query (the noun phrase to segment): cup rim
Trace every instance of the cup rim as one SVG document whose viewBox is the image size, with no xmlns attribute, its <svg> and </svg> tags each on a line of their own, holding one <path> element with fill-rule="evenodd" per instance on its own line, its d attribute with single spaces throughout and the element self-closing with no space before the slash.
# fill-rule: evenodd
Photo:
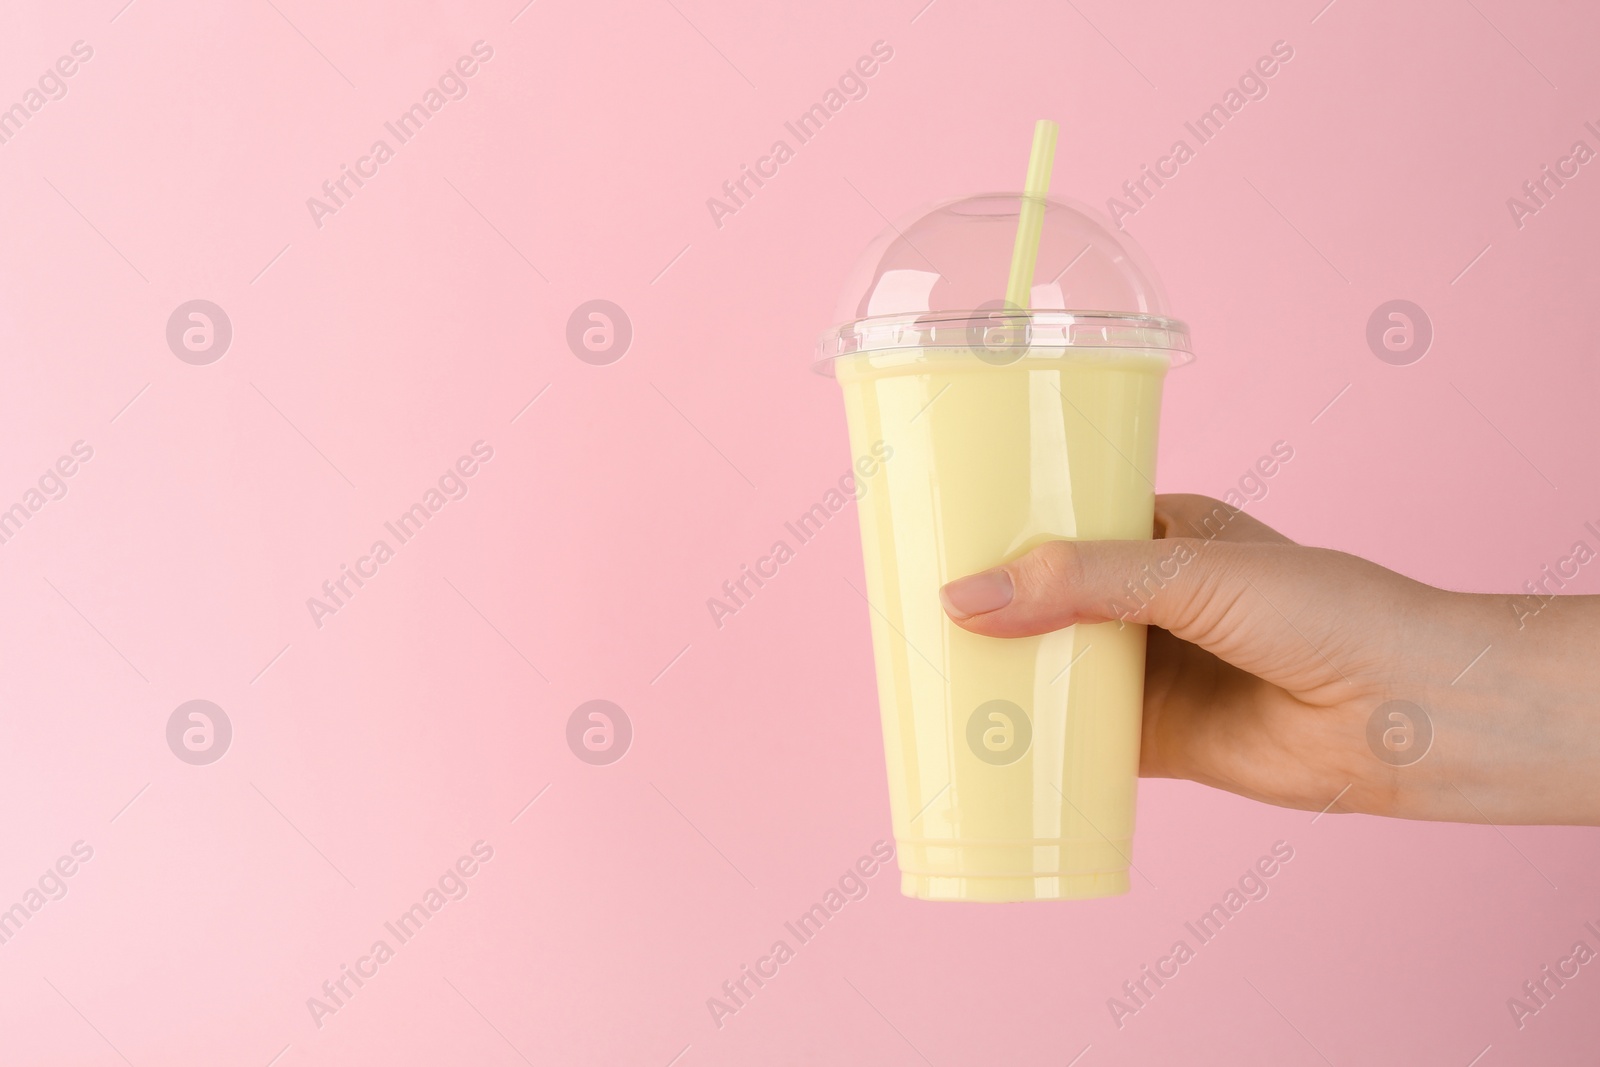
<svg viewBox="0 0 1600 1067">
<path fill-rule="evenodd" d="M 1194 361 L 1187 324 L 1175 318 L 1147 313 L 1064 309 L 1008 308 L 997 303 L 994 307 L 862 317 L 831 328 L 820 336 L 811 362 L 816 372 L 832 377 L 834 361 L 842 356 L 892 350 L 935 347 L 999 350 L 1015 347 L 1032 354 L 1068 353 L 1073 349 L 1120 349 L 1168 352 L 1175 367 Z M 1021 337 L 1005 332 L 1022 329 Z"/>
</svg>

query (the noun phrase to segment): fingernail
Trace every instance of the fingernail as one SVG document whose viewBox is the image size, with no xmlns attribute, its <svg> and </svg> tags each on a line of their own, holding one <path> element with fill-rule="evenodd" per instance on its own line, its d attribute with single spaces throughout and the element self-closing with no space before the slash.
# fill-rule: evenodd
<svg viewBox="0 0 1600 1067">
<path fill-rule="evenodd" d="M 940 596 L 947 613 L 954 619 L 961 620 L 1005 607 L 1012 601 L 1014 590 L 1012 580 L 1005 570 L 995 570 L 966 577 L 947 584 L 941 589 Z"/>
</svg>

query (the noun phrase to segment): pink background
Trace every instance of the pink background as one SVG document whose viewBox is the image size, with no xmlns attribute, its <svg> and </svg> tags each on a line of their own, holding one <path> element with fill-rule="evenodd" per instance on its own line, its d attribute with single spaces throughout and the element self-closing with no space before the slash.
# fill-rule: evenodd
<svg viewBox="0 0 1600 1067">
<path fill-rule="evenodd" d="M 1504 201 L 1600 122 L 1595 13 L 1579 3 L 1470 0 L 1013 5 L 824 2 L 793 7 L 677 0 L 606 3 L 101 0 L 11 7 L 0 43 L 0 107 L 18 99 L 79 39 L 94 55 L 0 150 L 0 508 L 13 504 L 79 439 L 95 454 L 0 550 L 0 908 L 19 900 L 80 839 L 95 853 L 0 951 L 0 1060 L 8 1064 L 715 1064 L 1552 1063 L 1592 1054 L 1600 975 L 1588 968 L 1519 1032 L 1504 1002 L 1600 921 L 1594 830 L 1425 825 L 1271 809 L 1182 782 L 1143 785 L 1134 892 L 1080 905 L 946 907 L 901 899 L 890 868 L 719 1029 L 705 1005 L 889 829 L 881 745 L 854 518 L 835 521 L 720 631 L 704 605 L 850 465 L 837 387 L 806 367 L 852 257 L 891 218 L 952 194 L 1017 186 L 1035 117 L 1062 122 L 1055 192 L 1102 205 L 1280 39 L 1295 50 L 1268 87 L 1129 222 L 1194 331 L 1200 359 L 1168 381 L 1160 488 L 1222 494 L 1278 439 L 1296 450 L 1254 512 L 1286 531 L 1457 589 L 1517 591 L 1600 519 L 1592 437 L 1600 163 L 1591 163 L 1519 230 Z M 1296 854 L 1253 903 L 1120 1030 L 1107 1000 L 1280 839 Z M 704 204 L 880 39 L 895 53 L 849 104 L 720 230 Z M 305 602 L 481 439 L 495 454 L 428 526 L 319 629 Z M 305 204 L 480 39 L 495 50 L 454 100 L 319 229 Z M 305 1005 L 479 839 L 495 857 L 320 1029 Z M 1367 349 L 1367 316 L 1396 297 L 1422 305 L 1436 333 L 1422 361 L 1393 367 Z M 620 763 L 589 766 L 564 741 L 572 709 L 600 697 L 626 709 L 635 737 Z M 624 307 L 635 337 L 619 363 L 582 363 L 564 341 L 569 314 L 595 297 Z M 168 315 L 195 297 L 225 308 L 235 335 L 223 359 L 194 367 L 166 347 Z M 191 698 L 222 706 L 235 734 L 222 760 L 192 767 L 167 748 L 167 717 Z"/>
</svg>

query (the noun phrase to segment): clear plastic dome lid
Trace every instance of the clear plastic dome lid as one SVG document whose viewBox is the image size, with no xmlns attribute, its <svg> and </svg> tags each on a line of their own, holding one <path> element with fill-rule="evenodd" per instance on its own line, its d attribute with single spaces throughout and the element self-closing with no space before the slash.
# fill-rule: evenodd
<svg viewBox="0 0 1600 1067">
<path fill-rule="evenodd" d="M 935 205 L 909 223 L 892 224 L 864 250 L 843 290 L 834 327 L 822 336 L 815 355 L 815 369 L 829 375 L 836 357 L 899 348 L 954 347 L 971 349 L 991 363 L 1010 362 L 1024 353 L 1069 355 L 1072 348 L 1165 350 L 1175 365 L 1192 361 L 1187 326 L 1169 315 L 1164 290 L 1143 249 L 1086 204 L 1047 199 L 1028 308 L 1008 308 L 1004 301 L 1022 201 L 1020 193 L 993 193 L 955 199 Z M 1006 358 L 986 358 L 986 353 L 1003 353 Z"/>
</svg>

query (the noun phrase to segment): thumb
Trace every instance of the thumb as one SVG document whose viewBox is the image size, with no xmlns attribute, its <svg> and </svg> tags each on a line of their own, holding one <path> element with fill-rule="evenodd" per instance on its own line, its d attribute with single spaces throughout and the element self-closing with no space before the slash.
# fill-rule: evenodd
<svg viewBox="0 0 1600 1067">
<path fill-rule="evenodd" d="M 1314 598 L 1308 594 L 1332 581 L 1344 582 L 1347 590 L 1370 575 L 1349 572 L 1356 558 L 1286 543 L 1237 543 L 1199 538 L 1165 538 L 1146 541 L 1051 541 L 1009 563 L 946 584 L 940 594 L 946 612 L 961 628 L 990 637 L 1034 636 L 1078 623 L 1124 622 L 1155 625 L 1267 680 L 1305 681 L 1308 661 L 1325 670 L 1330 664 L 1318 646 L 1336 643 L 1336 633 L 1324 627 L 1338 620 L 1303 620 L 1299 629 L 1279 609 L 1292 613 Z"/>
</svg>

